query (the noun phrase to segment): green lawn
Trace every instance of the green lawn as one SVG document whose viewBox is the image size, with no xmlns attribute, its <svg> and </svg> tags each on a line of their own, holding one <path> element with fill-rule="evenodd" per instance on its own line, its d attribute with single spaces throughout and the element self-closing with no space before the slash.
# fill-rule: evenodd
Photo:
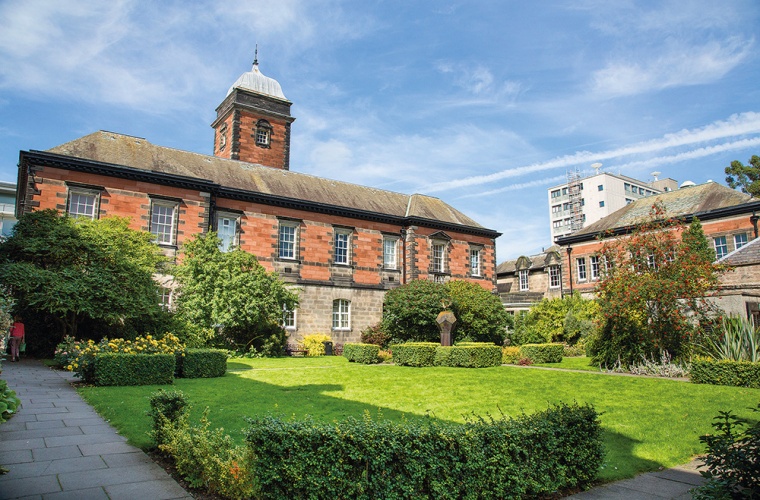
<svg viewBox="0 0 760 500">
<path fill-rule="evenodd" d="M 584 356 L 577 357 L 564 357 L 561 363 L 552 363 L 536 364 L 532 366 L 552 368 L 600 372 L 599 366 L 591 365 L 591 359 Z"/>
<path fill-rule="evenodd" d="M 584 373 L 505 366 L 483 369 L 447 368 L 415 368 L 390 365 L 360 365 L 349 363 L 342 357 L 243 359 L 230 360 L 226 377 L 215 379 L 178 379 L 174 386 L 187 394 L 193 406 L 193 418 L 197 419 L 204 407 L 209 406 L 212 426 L 222 427 L 239 440 L 246 425 L 243 417 L 261 414 L 301 417 L 307 414 L 326 421 L 361 415 L 366 411 L 390 419 L 431 417 L 461 423 L 467 414 L 530 413 L 546 408 L 547 404 L 561 401 L 593 404 L 601 414 L 607 455 L 600 479 L 613 480 L 631 476 L 638 472 L 677 465 L 704 451 L 698 440 L 699 435 L 709 432 L 712 419 L 721 410 L 732 409 L 741 416 L 749 417 L 760 399 L 760 390 L 695 384 L 665 379 L 613 376 L 592 372 Z M 80 393 L 132 443 L 144 448 L 152 445 L 145 434 L 151 423 L 146 415 L 149 397 L 159 386 L 138 387 L 80 388 Z"/>
</svg>

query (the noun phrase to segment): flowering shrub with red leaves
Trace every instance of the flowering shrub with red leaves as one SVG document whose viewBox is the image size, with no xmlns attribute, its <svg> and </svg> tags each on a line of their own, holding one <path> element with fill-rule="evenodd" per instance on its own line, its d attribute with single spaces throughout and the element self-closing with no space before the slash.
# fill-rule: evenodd
<svg viewBox="0 0 760 500">
<path fill-rule="evenodd" d="M 709 318 L 715 312 L 704 298 L 716 284 L 723 267 L 714 263 L 714 255 L 697 218 L 687 227 L 682 220 L 668 217 L 663 206 L 655 202 L 647 217 L 627 235 L 607 240 L 602 249 L 603 264 L 602 277 L 598 287 L 598 296 L 603 318 L 598 334 L 591 340 L 588 350 L 595 363 L 610 366 L 618 363 L 627 366 L 658 355 L 663 351 L 675 359 L 686 353 L 694 336 L 698 333 L 700 320 Z"/>
</svg>

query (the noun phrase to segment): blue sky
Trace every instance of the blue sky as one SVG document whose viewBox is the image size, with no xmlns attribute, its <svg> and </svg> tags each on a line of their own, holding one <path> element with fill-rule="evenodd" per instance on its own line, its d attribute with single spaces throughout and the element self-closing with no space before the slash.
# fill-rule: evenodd
<svg viewBox="0 0 760 500">
<path fill-rule="evenodd" d="M 100 129 L 143 137 L 156 144 L 210 155 L 213 138 L 211 122 L 230 85 L 252 65 L 254 45 L 258 42 L 261 73 L 278 80 L 293 107 L 291 170 L 407 193 L 417 192 L 439 197 L 485 225 L 504 233 L 497 241 L 498 261 L 536 252 L 551 244 L 546 189 L 563 181 L 569 169 L 590 170 L 591 163 L 602 162 L 604 170 L 648 180 L 653 170 L 680 181 L 724 181 L 723 169 L 736 159 L 746 163 L 753 154 L 760 154 L 760 41 L 755 37 L 760 23 L 760 4 L 757 0 L 591 1 L 374 1 L 298 0 L 219 2 L 213 1 L 0 1 L 0 180 L 15 181 L 19 150 L 44 150 Z"/>
</svg>

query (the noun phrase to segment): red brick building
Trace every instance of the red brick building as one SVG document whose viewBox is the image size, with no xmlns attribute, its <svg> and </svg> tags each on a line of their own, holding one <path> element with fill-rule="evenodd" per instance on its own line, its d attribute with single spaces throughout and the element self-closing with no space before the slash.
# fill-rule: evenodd
<svg viewBox="0 0 760 500">
<path fill-rule="evenodd" d="M 466 279 L 494 291 L 496 283 L 495 231 L 486 228 L 437 198 L 417 194 L 407 195 L 291 172 L 289 166 L 291 105 L 275 80 L 263 76 L 254 62 L 253 70 L 239 77 L 218 109 L 214 124 L 214 157 L 154 145 L 141 138 L 99 131 L 45 151 L 21 151 L 19 164 L 17 214 L 50 208 L 76 216 L 99 218 L 113 215 L 131 217 L 133 228 L 152 232 L 166 254 L 177 256 L 188 237 L 213 230 L 221 236 L 224 250 L 236 246 L 255 255 L 262 264 L 299 290 L 300 307 L 286 314 L 285 325 L 296 337 L 311 333 L 329 333 L 337 343 L 358 339 L 362 329 L 380 321 L 384 291 L 414 279 Z"/>
<path fill-rule="evenodd" d="M 604 244 L 599 237 L 624 237 L 646 218 L 655 202 L 662 203 L 668 216 L 681 218 L 688 225 L 696 216 L 702 224 L 704 233 L 713 246 L 719 259 L 757 238 L 757 218 L 752 218 L 760 209 L 760 201 L 755 201 L 750 196 L 713 182 L 683 187 L 677 190 L 639 199 L 582 230 L 556 240 L 564 260 L 561 271 L 563 294 L 578 291 L 589 297 L 593 294 L 601 274 L 602 261 L 600 252 Z"/>
</svg>

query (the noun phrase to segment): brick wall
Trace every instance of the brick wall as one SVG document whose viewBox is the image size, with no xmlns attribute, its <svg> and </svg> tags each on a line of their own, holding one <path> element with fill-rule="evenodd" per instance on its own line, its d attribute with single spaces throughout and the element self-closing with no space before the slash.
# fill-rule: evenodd
<svg viewBox="0 0 760 500">
<path fill-rule="evenodd" d="M 591 279 L 591 271 L 590 256 L 599 254 L 604 244 L 602 241 L 593 240 L 591 241 L 572 245 L 571 262 L 571 272 L 566 272 L 568 261 L 566 247 L 563 247 L 561 254 L 563 259 L 563 287 L 567 292 L 570 288 L 570 278 L 572 278 L 572 288 L 585 294 L 591 294 L 599 281 Z M 725 236 L 729 253 L 735 249 L 733 235 L 741 233 L 746 233 L 748 241 L 754 238 L 754 229 L 749 220 L 751 214 L 747 214 L 708 221 L 701 221 L 702 226 L 709 243 L 713 245 L 714 237 Z M 587 280 L 579 282 L 577 274 L 577 258 L 584 258 L 586 263 Z"/>
<path fill-rule="evenodd" d="M 151 195 L 179 200 L 179 215 L 177 223 L 177 245 L 165 248 L 166 253 L 173 256 L 191 236 L 208 231 L 214 224 L 210 214 L 218 211 L 239 214 L 240 222 L 239 244 L 241 249 L 255 255 L 267 270 L 278 272 L 283 279 L 301 289 L 301 306 L 297 313 L 298 335 L 310 333 L 330 333 L 332 326 L 332 302 L 338 298 L 351 300 L 351 330 L 335 332 L 336 341 L 358 340 L 361 330 L 378 322 L 382 315 L 382 303 L 385 291 L 413 278 L 435 279 L 436 275 L 430 272 L 430 236 L 441 231 L 420 227 L 412 227 L 405 233 L 400 225 L 368 221 L 227 199 L 211 199 L 209 193 L 181 188 L 49 167 L 31 167 L 33 172 L 27 191 L 29 209 L 53 208 L 65 213 L 68 193 L 67 182 L 101 188 L 99 218 L 112 215 L 130 217 L 132 229 L 149 230 Z M 495 240 L 447 230 L 446 279 L 465 279 L 479 284 L 489 291 L 495 289 Z M 298 250 L 295 260 L 279 259 L 278 230 L 282 219 L 298 225 Z M 350 231 L 349 265 L 342 265 L 333 263 L 335 230 Z M 388 235 L 399 235 L 398 269 L 383 269 L 383 238 Z M 469 252 L 472 247 L 481 249 L 481 276 L 470 276 Z"/>
</svg>

